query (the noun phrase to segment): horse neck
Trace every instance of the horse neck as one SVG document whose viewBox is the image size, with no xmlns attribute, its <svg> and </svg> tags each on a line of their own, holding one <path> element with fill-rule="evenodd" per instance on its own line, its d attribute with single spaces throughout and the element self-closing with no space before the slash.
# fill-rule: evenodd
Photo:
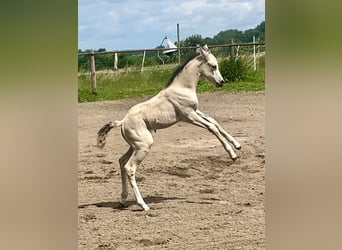
<svg viewBox="0 0 342 250">
<path fill-rule="evenodd" d="M 197 85 L 199 81 L 200 74 L 199 70 L 199 66 L 201 62 L 196 58 L 194 58 L 194 59 L 188 62 L 183 69 L 177 76 L 172 83 L 173 84 L 169 87 L 176 88 L 183 88 L 190 89 L 196 92 Z"/>
</svg>

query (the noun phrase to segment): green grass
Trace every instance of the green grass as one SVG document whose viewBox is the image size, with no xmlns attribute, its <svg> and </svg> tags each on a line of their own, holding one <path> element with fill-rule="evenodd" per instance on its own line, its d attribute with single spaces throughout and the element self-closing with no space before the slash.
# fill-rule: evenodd
<svg viewBox="0 0 342 250">
<path fill-rule="evenodd" d="M 78 102 L 89 102 L 107 100 L 112 100 L 133 97 L 157 94 L 165 85 L 175 69 L 159 69 L 157 68 L 153 70 L 145 70 L 144 72 L 136 71 L 125 72 L 117 73 L 113 72 L 105 73 L 99 73 L 96 75 L 97 81 L 97 95 L 93 95 L 91 86 L 90 73 L 79 74 L 78 79 Z M 265 89 L 264 70 L 260 70 L 256 71 L 250 71 L 245 82 L 226 82 L 222 88 L 217 88 L 210 83 L 206 79 L 201 79 L 198 86 L 198 92 L 217 91 L 256 91 Z"/>
</svg>

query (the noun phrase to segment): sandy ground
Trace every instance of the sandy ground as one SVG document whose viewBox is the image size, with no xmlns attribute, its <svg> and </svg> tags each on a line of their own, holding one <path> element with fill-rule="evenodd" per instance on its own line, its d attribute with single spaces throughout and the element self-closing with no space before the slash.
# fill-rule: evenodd
<svg viewBox="0 0 342 250">
<path fill-rule="evenodd" d="M 143 212 L 135 202 L 133 191 L 129 189 L 129 206 L 124 209 L 120 208 L 119 201 L 121 190 L 121 180 L 118 159 L 129 148 L 121 136 L 120 129 L 114 129 L 110 132 L 105 148 L 101 149 L 95 147 L 97 130 L 109 121 L 121 119 L 131 106 L 147 99 L 149 97 L 79 104 L 79 159 L 78 178 L 79 249 L 254 249 L 265 249 L 265 122 L 265 92 L 242 92 L 232 93 L 221 91 L 220 92 L 199 94 L 200 108 L 202 112 L 214 118 L 242 144 L 241 151 L 236 151 L 240 158 L 234 163 L 230 158 L 214 135 L 198 127 L 185 123 L 179 123 L 167 129 L 156 131 L 153 148 L 137 170 L 137 179 L 140 190 L 151 211 Z"/>
</svg>

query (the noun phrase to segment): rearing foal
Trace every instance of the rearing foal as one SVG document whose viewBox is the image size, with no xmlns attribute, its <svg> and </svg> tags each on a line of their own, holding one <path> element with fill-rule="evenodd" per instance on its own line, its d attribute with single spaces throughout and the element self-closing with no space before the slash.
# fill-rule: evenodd
<svg viewBox="0 0 342 250">
<path fill-rule="evenodd" d="M 110 122 L 103 126 L 98 132 L 97 142 L 99 147 L 104 147 L 107 133 L 114 127 L 121 127 L 121 132 L 123 137 L 130 146 L 127 152 L 119 159 L 122 181 L 122 190 L 120 203 L 124 206 L 126 202 L 128 194 L 128 179 L 133 189 L 137 202 L 145 211 L 149 210 L 141 195 L 136 182 L 135 175 L 137 166 L 141 163 L 149 151 L 153 143 L 153 132 L 159 129 L 166 128 L 180 121 L 188 122 L 203 128 L 209 131 L 215 135 L 233 160 L 238 159 L 229 142 L 237 149 L 241 148 L 240 144 L 228 133 L 212 118 L 198 110 L 199 104 L 196 91 L 200 76 L 204 76 L 217 87 L 222 87 L 224 81 L 219 69 L 217 60 L 211 53 L 206 44 L 205 46 L 199 48 L 199 52 L 177 69 L 165 88 L 152 98 L 131 108 L 123 119 L 119 121 Z"/>
</svg>

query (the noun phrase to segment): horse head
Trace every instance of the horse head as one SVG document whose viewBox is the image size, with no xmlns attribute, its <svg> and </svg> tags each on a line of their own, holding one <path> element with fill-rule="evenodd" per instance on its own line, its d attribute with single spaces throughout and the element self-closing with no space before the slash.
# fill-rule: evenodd
<svg viewBox="0 0 342 250">
<path fill-rule="evenodd" d="M 202 57 L 200 57 L 203 63 L 200 66 L 200 75 L 205 77 L 206 78 L 217 87 L 222 87 L 224 82 L 224 80 L 219 70 L 219 67 L 218 62 L 216 58 L 211 52 L 207 46 L 207 45 L 202 46 L 204 47 L 199 47 L 199 52 L 201 56 Z"/>
</svg>

